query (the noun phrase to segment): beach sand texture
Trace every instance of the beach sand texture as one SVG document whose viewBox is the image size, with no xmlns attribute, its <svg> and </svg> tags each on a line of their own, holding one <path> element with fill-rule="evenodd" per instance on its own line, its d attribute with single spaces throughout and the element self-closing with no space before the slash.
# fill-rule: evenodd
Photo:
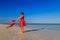
<svg viewBox="0 0 60 40">
<path fill-rule="evenodd" d="M 45 29 L 33 29 L 32 27 L 31 31 L 29 28 L 25 28 L 25 31 L 23 35 L 19 34 L 18 35 L 19 29 L 19 27 L 13 27 L 9 29 L 6 29 L 7 25 L 0 24 L 0 40 L 60 40 L 60 31 L 56 31 Z"/>
</svg>

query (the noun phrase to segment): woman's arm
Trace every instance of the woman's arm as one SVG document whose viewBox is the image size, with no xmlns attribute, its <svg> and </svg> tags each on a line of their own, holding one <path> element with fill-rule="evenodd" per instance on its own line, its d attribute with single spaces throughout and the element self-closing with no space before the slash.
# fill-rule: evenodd
<svg viewBox="0 0 60 40">
<path fill-rule="evenodd" d="M 22 14 L 20 17 L 16 19 L 16 22 L 20 20 L 23 16 Z"/>
<path fill-rule="evenodd" d="M 18 22 L 20 18 L 21 17 L 18 17 L 15 22 Z"/>
</svg>

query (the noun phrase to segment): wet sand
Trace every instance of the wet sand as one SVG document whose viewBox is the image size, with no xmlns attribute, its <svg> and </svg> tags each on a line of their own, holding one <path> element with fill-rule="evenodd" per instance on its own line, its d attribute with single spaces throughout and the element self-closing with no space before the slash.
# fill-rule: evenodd
<svg viewBox="0 0 60 40">
<path fill-rule="evenodd" d="M 32 28 L 32 29 L 26 27 L 24 31 L 24 34 L 23 35 L 19 34 L 18 35 L 19 29 L 19 27 L 13 27 L 9 29 L 6 29 L 7 25 L 0 24 L 0 40 L 60 40 L 60 31 L 57 31 L 45 29 L 44 28 L 40 29 L 36 29 Z"/>
</svg>

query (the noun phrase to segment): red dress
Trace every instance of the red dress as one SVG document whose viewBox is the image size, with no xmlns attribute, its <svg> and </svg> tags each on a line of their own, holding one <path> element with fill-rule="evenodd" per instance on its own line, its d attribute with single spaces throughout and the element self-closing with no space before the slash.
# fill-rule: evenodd
<svg viewBox="0 0 60 40">
<path fill-rule="evenodd" d="M 20 21 L 19 26 L 22 27 L 26 26 L 26 24 L 24 20 L 24 17 L 23 17 L 19 19 L 21 20 Z"/>
</svg>

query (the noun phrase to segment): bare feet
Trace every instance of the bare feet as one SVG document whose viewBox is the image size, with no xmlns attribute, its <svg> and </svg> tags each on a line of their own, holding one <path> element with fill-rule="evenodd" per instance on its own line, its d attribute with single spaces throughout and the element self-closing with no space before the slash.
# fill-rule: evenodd
<svg viewBox="0 0 60 40">
<path fill-rule="evenodd" d="M 23 35 L 23 32 L 19 32 L 17 33 Z"/>
</svg>

